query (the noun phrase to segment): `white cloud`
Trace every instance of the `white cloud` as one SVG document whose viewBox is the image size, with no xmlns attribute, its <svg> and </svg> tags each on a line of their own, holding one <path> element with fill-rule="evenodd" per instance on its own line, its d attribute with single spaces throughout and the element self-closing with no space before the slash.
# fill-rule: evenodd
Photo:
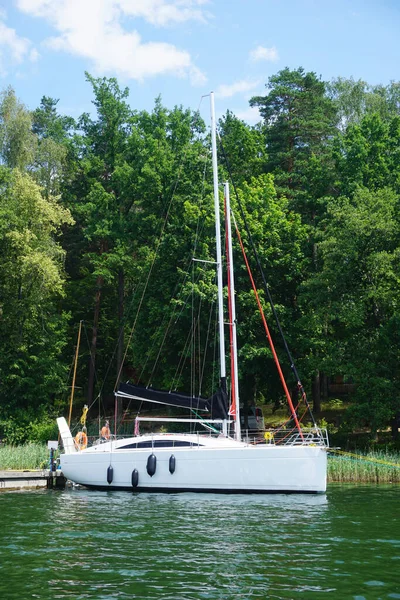
<svg viewBox="0 0 400 600">
<path fill-rule="evenodd" d="M 126 29 L 126 19 L 142 19 L 154 26 L 165 26 L 191 20 L 204 21 L 206 16 L 202 8 L 203 0 L 20 0 L 16 0 L 19 9 L 30 15 L 46 19 L 56 29 L 57 35 L 46 40 L 46 45 L 52 49 L 65 52 L 88 59 L 92 62 L 94 70 L 100 74 L 115 74 L 140 81 L 148 77 L 163 74 L 169 74 L 181 77 L 189 77 L 194 85 L 203 84 L 206 79 L 203 73 L 195 66 L 188 51 L 164 42 L 144 42 L 136 29 Z"/>
<path fill-rule="evenodd" d="M 36 62 L 40 56 L 38 52 L 35 48 L 32 48 L 29 53 L 29 60 L 32 62 Z"/>
<path fill-rule="evenodd" d="M 269 48 L 259 45 L 255 49 L 251 51 L 249 55 L 251 60 L 255 62 L 258 61 L 266 61 L 275 62 L 279 59 L 278 52 L 275 46 Z"/>
<path fill-rule="evenodd" d="M 6 16 L 4 11 L 0 11 L 0 74 L 6 75 L 6 65 L 9 66 L 13 64 L 21 64 L 26 58 L 32 62 L 38 59 L 38 52 L 32 47 L 32 43 L 26 38 L 20 37 L 14 29 L 7 27 L 3 21 Z"/>
<path fill-rule="evenodd" d="M 250 107 L 244 110 L 238 110 L 234 113 L 237 118 L 244 121 L 248 122 L 250 124 L 254 124 L 260 121 L 261 119 L 259 111 L 257 107 Z"/>
<path fill-rule="evenodd" d="M 255 81 L 247 80 L 241 80 L 229 85 L 220 85 L 216 90 L 216 95 L 221 98 L 228 98 L 233 96 L 239 93 L 244 93 L 249 91 L 255 88 L 260 84 L 260 80 Z"/>
<path fill-rule="evenodd" d="M 154 25 L 164 26 L 170 23 L 180 23 L 191 20 L 205 21 L 205 15 L 201 8 L 195 8 L 205 2 L 193 0 L 186 0 L 180 1 L 174 0 L 170 1 L 162 0 L 119 0 L 119 5 L 124 13 L 132 17 L 141 17 L 150 23 Z"/>
</svg>

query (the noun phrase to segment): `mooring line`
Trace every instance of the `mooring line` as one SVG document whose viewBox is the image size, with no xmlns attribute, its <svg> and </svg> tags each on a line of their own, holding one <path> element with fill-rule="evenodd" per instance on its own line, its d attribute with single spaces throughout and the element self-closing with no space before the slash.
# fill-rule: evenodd
<svg viewBox="0 0 400 600">
<path fill-rule="evenodd" d="M 345 458 L 367 462 L 374 464 L 381 464 L 389 467 L 396 468 L 400 469 L 400 464 L 390 463 L 392 462 L 385 461 L 381 459 L 370 457 L 365 457 L 365 456 L 340 450 L 341 449 L 329 448 L 329 453 L 335 453 L 341 455 Z"/>
</svg>

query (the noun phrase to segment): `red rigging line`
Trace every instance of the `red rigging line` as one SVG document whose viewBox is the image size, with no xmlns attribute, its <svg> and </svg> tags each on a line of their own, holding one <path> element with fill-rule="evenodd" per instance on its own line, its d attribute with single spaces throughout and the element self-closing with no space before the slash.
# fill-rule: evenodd
<svg viewBox="0 0 400 600">
<path fill-rule="evenodd" d="M 256 299 L 265 330 L 275 362 L 284 390 L 294 421 L 302 440 L 304 439 L 299 420 L 296 413 L 281 367 L 268 326 L 260 300 L 259 296 L 253 277 L 247 257 L 239 230 L 235 221 L 235 227 L 238 238 L 244 259 Z"/>
</svg>

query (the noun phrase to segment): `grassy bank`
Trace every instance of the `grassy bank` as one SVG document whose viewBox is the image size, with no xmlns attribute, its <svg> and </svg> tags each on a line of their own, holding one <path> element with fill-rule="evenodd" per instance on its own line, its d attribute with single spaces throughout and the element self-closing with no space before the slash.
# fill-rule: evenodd
<svg viewBox="0 0 400 600">
<path fill-rule="evenodd" d="M 19 446 L 0 445 L 0 469 L 3 470 L 11 469 L 20 470 L 31 470 L 43 468 L 47 468 L 49 461 L 49 451 L 46 444 L 36 443 L 31 443 Z"/>
<path fill-rule="evenodd" d="M 359 459 L 352 456 L 330 454 L 328 458 L 328 482 L 368 483 L 400 483 L 400 455 L 387 452 L 371 452 L 361 455 Z"/>
</svg>

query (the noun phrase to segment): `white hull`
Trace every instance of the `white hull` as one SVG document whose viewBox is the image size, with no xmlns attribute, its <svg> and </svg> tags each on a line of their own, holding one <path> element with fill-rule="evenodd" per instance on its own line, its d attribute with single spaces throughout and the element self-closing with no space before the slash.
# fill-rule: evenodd
<svg viewBox="0 0 400 600">
<path fill-rule="evenodd" d="M 283 446 L 270 444 L 250 445 L 225 438 L 212 438 L 193 435 L 189 436 L 169 435 L 143 436 L 102 444 L 80 451 L 61 455 L 61 466 L 64 476 L 76 483 L 95 488 L 126 489 L 137 491 L 166 491 L 227 492 L 271 492 L 322 493 L 326 491 L 326 449 L 320 446 L 304 445 Z M 194 446 L 174 447 L 120 448 L 131 443 L 135 444 L 153 440 L 155 445 L 162 440 L 169 442 L 193 439 Z M 156 471 L 151 477 L 146 470 L 150 454 L 156 455 Z M 137 486 L 132 487 L 132 473 L 136 468 L 138 475 Z M 171 455 L 175 456 L 175 470 L 172 474 L 169 469 Z M 113 473 L 112 482 L 107 482 L 108 469 L 111 464 Z"/>
</svg>

